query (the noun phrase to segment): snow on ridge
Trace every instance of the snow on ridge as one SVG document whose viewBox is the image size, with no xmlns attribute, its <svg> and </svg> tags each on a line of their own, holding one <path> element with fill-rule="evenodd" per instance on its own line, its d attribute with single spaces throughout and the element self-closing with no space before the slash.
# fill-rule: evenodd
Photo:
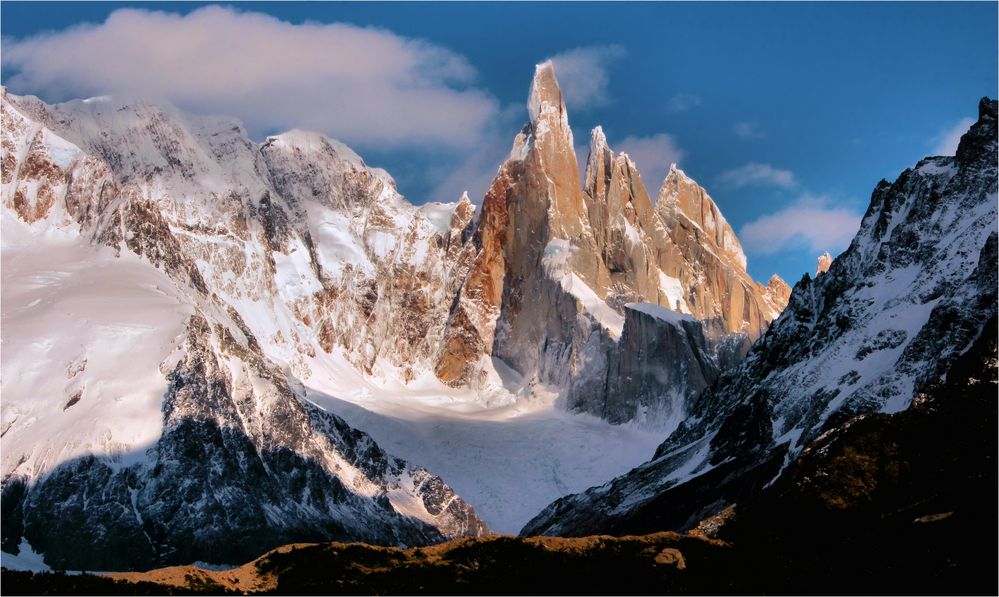
<svg viewBox="0 0 999 597">
<path fill-rule="evenodd" d="M 542 259 L 542 264 L 545 270 L 552 279 L 560 283 L 563 290 L 578 300 L 583 309 L 610 333 L 611 337 L 615 339 L 620 338 L 624 324 L 624 317 L 611 307 L 592 290 L 576 273 L 571 270 L 569 261 L 575 249 L 568 240 L 555 238 L 549 241 L 545 248 Z"/>
<path fill-rule="evenodd" d="M 640 303 L 627 303 L 624 307 L 650 316 L 656 319 L 678 326 L 683 322 L 697 322 L 698 320 L 690 315 L 678 312 L 653 303 L 644 302 Z"/>
<path fill-rule="evenodd" d="M 428 202 L 417 207 L 418 211 L 430 222 L 434 229 L 443 236 L 446 236 L 450 229 L 452 217 L 459 204 L 458 202 L 445 203 L 439 202 Z"/>
<path fill-rule="evenodd" d="M 267 137 L 265 143 L 274 146 L 287 149 L 298 149 L 304 152 L 311 153 L 323 152 L 328 148 L 332 149 L 339 158 L 359 168 L 364 168 L 364 162 L 360 156 L 344 143 L 319 133 L 296 128 L 277 135 Z"/>
</svg>

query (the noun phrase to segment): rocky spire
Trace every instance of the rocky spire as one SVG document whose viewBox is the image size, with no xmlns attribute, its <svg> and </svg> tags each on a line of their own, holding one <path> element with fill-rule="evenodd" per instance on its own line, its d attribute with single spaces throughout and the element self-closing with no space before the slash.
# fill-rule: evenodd
<svg viewBox="0 0 999 597">
<path fill-rule="evenodd" d="M 623 332 L 628 303 L 647 303 L 714 321 L 708 343 L 730 333 L 746 334 L 731 346 L 754 341 L 783 307 L 782 294 L 752 281 L 745 270 L 745 258 L 732 230 L 706 192 L 674 166 L 664 184 L 658 209 L 652 202 L 634 162 L 625 154 L 614 154 L 601 127 L 592 130 L 584 183 L 581 187 L 565 102 L 551 63 L 538 64 L 528 98 L 529 121 L 517 136 L 509 159 L 501 167 L 486 196 L 475 236 L 478 253 L 455 306 L 436 373 L 446 383 L 459 384 L 469 381 L 478 369 L 477 359 L 490 354 L 501 358 L 522 374 L 553 386 L 570 387 L 567 405 L 585 410 L 608 399 L 599 364 L 586 364 L 589 386 L 577 379 L 590 352 L 605 353 Z"/>
</svg>

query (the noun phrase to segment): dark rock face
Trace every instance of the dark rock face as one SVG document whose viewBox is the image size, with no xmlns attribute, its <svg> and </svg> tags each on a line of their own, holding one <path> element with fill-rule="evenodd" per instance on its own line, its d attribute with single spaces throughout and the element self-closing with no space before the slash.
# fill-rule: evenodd
<svg viewBox="0 0 999 597">
<path fill-rule="evenodd" d="M 892 182 L 879 183 L 857 235 L 848 250 L 834 260 L 828 271 L 813 279 L 806 275 L 794 288 L 787 308 L 737 369 L 724 372 L 712 388 L 695 399 L 683 424 L 658 448 L 653 460 L 603 486 L 555 501 L 524 528 L 524 535 L 643 532 L 692 527 L 701 519 L 750 496 L 775 479 L 810 444 L 825 432 L 837 428 L 862 413 L 904 411 L 921 390 L 946 375 L 957 358 L 982 335 L 982 323 L 993 320 L 997 309 L 996 102 L 984 100 L 979 120 L 962 140 L 957 157 L 927 158 Z"/>
<path fill-rule="evenodd" d="M 743 335 L 728 335 L 721 320 L 702 321 L 647 303 L 626 305 L 623 331 L 619 342 L 613 343 L 604 336 L 602 349 L 593 352 L 607 354 L 605 367 L 588 366 L 573 382 L 574 408 L 595 414 L 615 423 L 638 421 L 673 431 L 686 414 L 686 407 L 699 392 L 712 384 L 723 370 L 738 365 L 748 339 Z"/>
<path fill-rule="evenodd" d="M 828 593 L 989 594 L 997 592 L 997 549 L 993 530 L 999 522 L 995 506 L 999 497 L 997 474 L 997 418 L 996 315 L 983 324 L 981 337 L 950 367 L 946 380 L 929 384 L 909 409 L 898 414 L 866 414 L 823 435 L 806 450 L 770 488 L 737 506 L 735 520 L 721 528 L 719 536 L 743 548 L 750 565 L 764 566 L 780 553 L 783 589 L 791 593 L 813 593 L 818 582 Z"/>
</svg>

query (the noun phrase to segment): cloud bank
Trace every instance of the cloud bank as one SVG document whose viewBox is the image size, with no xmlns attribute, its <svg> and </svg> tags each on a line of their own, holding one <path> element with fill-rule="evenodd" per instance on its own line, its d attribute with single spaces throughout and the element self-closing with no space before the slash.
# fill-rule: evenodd
<svg viewBox="0 0 999 597">
<path fill-rule="evenodd" d="M 211 5 L 184 15 L 138 9 L 117 9 L 103 24 L 78 26 L 21 40 L 4 40 L 3 67 L 17 73 L 9 79 L 11 91 L 35 93 L 58 100 L 108 93 L 134 95 L 173 103 L 183 109 L 201 113 L 223 113 L 239 117 L 254 136 L 297 127 L 322 132 L 361 147 L 392 147 L 426 142 L 452 148 L 474 146 L 494 120 L 500 108 L 494 96 L 473 87 L 476 71 L 462 56 L 428 42 L 402 37 L 387 31 L 344 24 L 292 24 L 267 15 Z"/>
<path fill-rule="evenodd" d="M 772 255 L 786 249 L 792 249 L 804 246 L 810 251 L 831 251 L 835 253 L 847 247 L 859 228 L 861 216 L 846 208 L 832 206 L 826 197 L 806 195 L 782 210 L 761 217 L 744 225 L 739 232 L 740 241 L 747 251 L 757 255 Z"/>
</svg>

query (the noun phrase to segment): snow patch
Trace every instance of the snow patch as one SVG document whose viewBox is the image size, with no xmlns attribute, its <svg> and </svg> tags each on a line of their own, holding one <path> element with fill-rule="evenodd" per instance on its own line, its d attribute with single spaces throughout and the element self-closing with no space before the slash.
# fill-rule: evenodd
<svg viewBox="0 0 999 597">
<path fill-rule="evenodd" d="M 603 327 L 608 330 L 612 338 L 619 339 L 624 325 L 624 316 L 612 308 L 591 289 L 575 272 L 571 271 L 569 262 L 574 251 L 570 241 L 562 239 L 553 239 L 546 245 L 542 259 L 542 264 L 549 276 L 560 283 L 563 290 L 578 300 L 584 310 L 588 313 Z"/>
<path fill-rule="evenodd" d="M 6 569 L 11 570 L 37 572 L 48 572 L 52 570 L 44 561 L 43 555 L 34 551 L 28 541 L 22 538 L 18 548 L 19 553 L 17 555 L 11 554 L 5 551 L 0 552 L 0 566 Z"/>
<path fill-rule="evenodd" d="M 670 308 L 683 313 L 690 313 L 690 310 L 685 300 L 686 291 L 679 279 L 672 277 L 660 271 L 659 277 L 660 281 L 659 287 L 662 293 L 666 295 Z"/>
<path fill-rule="evenodd" d="M 431 202 L 421 205 L 418 209 L 421 214 L 430 222 L 436 232 L 438 232 L 442 237 L 446 237 L 450 229 L 451 221 L 454 213 L 459 203 L 449 203 Z"/>
</svg>

